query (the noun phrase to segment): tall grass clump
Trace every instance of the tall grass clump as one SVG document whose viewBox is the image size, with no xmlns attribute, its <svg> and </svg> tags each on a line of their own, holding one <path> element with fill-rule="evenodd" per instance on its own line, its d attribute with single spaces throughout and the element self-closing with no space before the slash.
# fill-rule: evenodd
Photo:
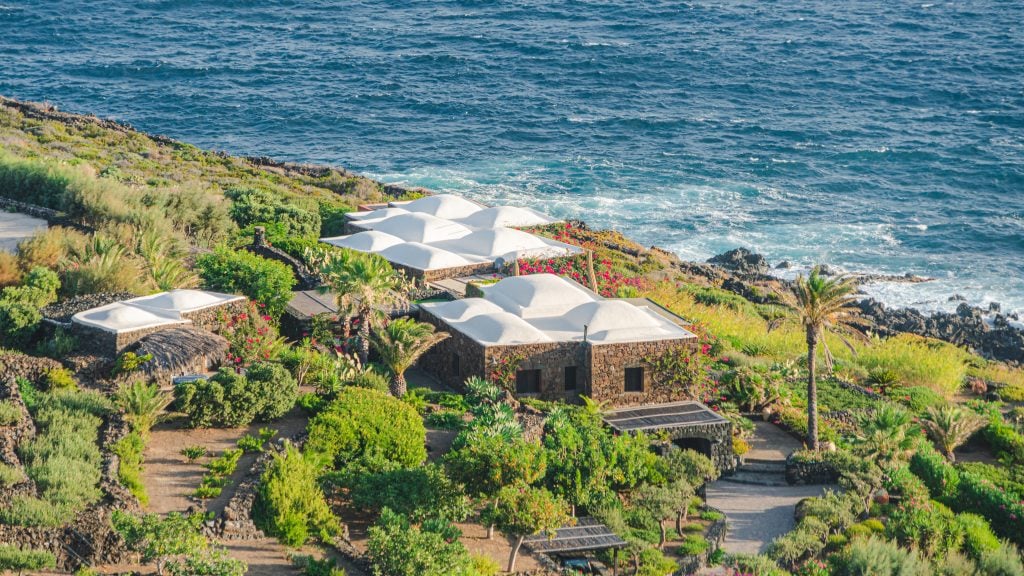
<svg viewBox="0 0 1024 576">
<path fill-rule="evenodd" d="M 857 363 L 868 370 L 869 378 L 874 379 L 885 380 L 884 384 L 891 384 L 907 386 L 926 386 L 948 397 L 955 393 L 963 384 L 966 377 L 970 355 L 954 345 L 909 334 L 902 334 L 888 339 L 873 339 L 871 343 L 861 349 L 857 357 Z"/>
</svg>

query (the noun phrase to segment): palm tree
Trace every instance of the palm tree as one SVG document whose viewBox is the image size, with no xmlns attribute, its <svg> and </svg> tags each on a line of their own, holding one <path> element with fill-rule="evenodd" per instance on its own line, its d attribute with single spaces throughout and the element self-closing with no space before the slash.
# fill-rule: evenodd
<svg viewBox="0 0 1024 576">
<path fill-rule="evenodd" d="M 825 338 L 826 331 L 838 334 L 845 344 L 853 350 L 852 345 L 843 338 L 844 334 L 861 334 L 852 324 L 860 312 L 854 305 L 856 289 L 855 281 L 848 277 L 827 278 L 820 274 L 820 267 L 814 267 L 807 278 L 802 275 L 798 276 L 792 288 L 792 293 L 784 294 L 784 299 L 795 312 L 794 316 L 805 331 L 807 347 L 808 381 L 807 401 L 808 419 L 807 441 L 811 449 L 819 450 L 817 402 L 817 357 L 819 344 L 823 351 L 826 368 L 831 372 L 833 359 Z"/>
<path fill-rule="evenodd" d="M 965 442 L 975 432 L 986 425 L 986 419 L 978 414 L 950 404 L 940 407 L 930 406 L 921 419 L 921 423 L 929 437 L 937 443 L 943 453 L 951 463 L 955 461 L 954 450 Z"/>
<path fill-rule="evenodd" d="M 319 289 L 323 293 L 335 291 L 340 314 L 359 315 L 361 320 L 358 331 L 360 343 L 359 359 L 362 365 L 367 365 L 369 353 L 371 327 L 383 323 L 393 309 L 403 307 L 408 302 L 404 294 L 404 282 L 385 259 L 375 254 L 366 254 L 348 250 L 335 251 L 321 263 L 320 273 L 326 284 Z"/>
<path fill-rule="evenodd" d="M 907 461 L 919 443 L 920 432 L 916 427 L 912 427 L 912 415 L 905 410 L 891 404 L 883 404 L 871 414 L 860 418 L 855 442 L 865 459 L 878 463 L 883 469 L 895 468 L 898 463 Z"/>
<path fill-rule="evenodd" d="M 391 391 L 393 395 L 399 398 L 405 395 L 407 387 L 404 373 L 423 354 L 437 343 L 448 337 L 447 333 L 442 332 L 438 333 L 433 325 L 408 318 L 402 318 L 391 321 L 381 328 L 374 329 L 371 335 L 372 341 L 385 366 L 389 368 L 393 376 Z"/>
<path fill-rule="evenodd" d="M 124 384 L 114 395 L 115 403 L 125 411 L 125 418 L 136 432 L 143 436 L 147 436 L 152 427 L 164 418 L 164 411 L 173 400 L 172 394 L 166 392 L 162 392 L 156 384 L 147 385 L 144 381 L 135 381 L 129 384 Z"/>
</svg>

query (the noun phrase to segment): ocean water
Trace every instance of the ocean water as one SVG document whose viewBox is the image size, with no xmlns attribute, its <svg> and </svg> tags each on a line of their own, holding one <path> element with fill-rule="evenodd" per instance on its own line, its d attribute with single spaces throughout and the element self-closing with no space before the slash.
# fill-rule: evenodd
<svg viewBox="0 0 1024 576">
<path fill-rule="evenodd" d="M 294 161 L 338 164 L 382 179 L 466 194 L 485 201 L 526 204 L 623 232 L 697 260 L 740 245 L 805 266 L 819 261 L 850 270 L 933 275 L 932 284 L 882 284 L 869 289 L 887 302 L 930 310 L 953 308 L 947 297 L 957 292 L 976 305 L 999 300 L 1005 309 L 1024 311 L 1024 2 L 758 1 L 689 2 L 628 0 L 402 1 L 78 0 L 0 0 L 0 93 L 128 121 L 136 127 L 234 153 L 267 155 Z"/>
</svg>

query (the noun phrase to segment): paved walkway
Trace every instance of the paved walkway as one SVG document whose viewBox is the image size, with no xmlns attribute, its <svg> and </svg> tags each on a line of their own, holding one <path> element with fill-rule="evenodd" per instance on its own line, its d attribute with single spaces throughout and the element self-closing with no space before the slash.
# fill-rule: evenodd
<svg viewBox="0 0 1024 576">
<path fill-rule="evenodd" d="M 751 450 L 744 456 L 749 459 L 764 460 L 785 460 L 792 452 L 802 449 L 803 445 L 787 432 L 775 425 L 765 421 L 754 421 L 755 428 L 752 437 L 748 440 Z"/>
<path fill-rule="evenodd" d="M 822 495 L 825 486 L 766 486 L 742 484 L 725 481 L 719 481 L 709 485 L 707 492 L 708 503 L 726 514 L 728 519 L 728 532 L 723 548 L 730 553 L 762 553 L 773 539 L 793 529 L 795 525 L 794 514 L 796 504 L 804 498 Z"/>
<path fill-rule="evenodd" d="M 24 239 L 33 235 L 37 232 L 47 228 L 47 221 L 23 214 L 6 212 L 0 209 L 0 250 L 13 253 L 17 251 L 17 244 Z"/>
</svg>

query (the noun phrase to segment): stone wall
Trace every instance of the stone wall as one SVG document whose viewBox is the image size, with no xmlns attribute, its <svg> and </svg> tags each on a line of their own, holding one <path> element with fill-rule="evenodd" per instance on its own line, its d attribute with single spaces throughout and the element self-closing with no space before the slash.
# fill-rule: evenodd
<svg viewBox="0 0 1024 576">
<path fill-rule="evenodd" d="M 42 381 L 50 370 L 61 368 L 61 363 L 49 358 L 30 356 L 17 352 L 0 352 L 0 377 L 13 379 L 24 378 L 34 383 Z"/>
<path fill-rule="evenodd" d="M 700 439 L 707 440 L 710 445 L 710 458 L 720 471 L 727 472 L 735 470 L 735 459 L 732 444 L 732 423 L 728 421 L 720 421 L 709 423 L 688 425 L 684 428 L 666 430 L 671 440 Z"/>
<path fill-rule="evenodd" d="M 193 325 L 211 332 L 218 333 L 223 326 L 222 319 L 234 315 L 247 311 L 248 300 L 246 299 L 206 308 L 192 312 L 181 313 L 181 317 L 192 321 Z"/>
<path fill-rule="evenodd" d="M 834 484 L 838 482 L 840 475 L 838 468 L 831 462 L 824 458 L 819 461 L 808 461 L 790 455 L 787 459 L 785 469 L 785 476 L 787 483 L 792 485 L 803 484 L 807 485 Z"/>
<path fill-rule="evenodd" d="M 657 381 L 653 372 L 643 358 L 660 356 L 669 351 L 685 347 L 696 347 L 696 339 L 678 340 L 668 340 L 606 344 L 591 344 L 589 353 L 590 377 L 589 396 L 594 399 L 607 402 L 614 407 L 667 402 L 682 400 L 690 397 L 688 390 L 676 388 Z M 643 367 L 643 392 L 625 392 L 625 368 Z"/>
<path fill-rule="evenodd" d="M 435 326 L 436 330 L 448 332 L 450 337 L 437 344 L 425 353 L 418 361 L 418 365 L 440 381 L 456 390 L 461 390 L 465 380 L 471 376 L 486 377 L 485 362 L 485 347 L 472 339 L 455 330 L 449 330 L 446 324 L 428 311 L 420 308 L 419 320 Z M 458 361 L 454 360 L 457 355 Z"/>
<path fill-rule="evenodd" d="M 710 564 L 710 558 L 724 543 L 727 531 L 727 519 L 721 511 L 707 505 L 706 509 L 722 514 L 722 519 L 713 522 L 704 533 L 704 537 L 708 541 L 709 545 L 708 549 L 703 553 L 695 556 L 687 556 L 680 559 L 679 563 L 679 569 L 673 574 L 676 576 L 684 576 L 696 573 Z"/>
<path fill-rule="evenodd" d="M 158 326 L 120 333 L 109 332 L 95 327 L 84 325 L 76 322 L 71 324 L 71 332 L 77 339 L 79 350 L 92 354 L 114 358 L 128 347 L 147 335 L 164 330 L 178 325 L 170 325 Z"/>
<path fill-rule="evenodd" d="M 22 464 L 16 450 L 21 443 L 35 436 L 36 430 L 34 423 L 29 415 L 18 390 L 14 378 L 9 378 L 5 381 L 0 381 L 0 401 L 17 406 L 21 413 L 21 419 L 11 426 L 0 426 L 0 462 L 24 471 Z M 6 506 L 15 495 L 34 495 L 36 488 L 34 482 L 25 475 L 24 480 L 14 485 L 7 487 L 0 487 L 0 506 Z"/>
<path fill-rule="evenodd" d="M 487 347 L 484 354 L 486 372 L 490 372 L 504 362 L 512 363 L 518 358 L 522 358 L 517 367 L 521 370 L 540 369 L 541 373 L 539 393 L 533 394 L 517 393 L 518 396 L 537 397 L 546 400 L 563 400 L 570 403 L 578 402 L 580 394 L 588 394 L 589 368 L 587 361 L 587 345 L 581 342 L 567 342 L 565 343 L 544 343 Z M 577 379 L 575 388 L 567 390 L 565 380 L 565 367 L 577 367 Z"/>
</svg>

